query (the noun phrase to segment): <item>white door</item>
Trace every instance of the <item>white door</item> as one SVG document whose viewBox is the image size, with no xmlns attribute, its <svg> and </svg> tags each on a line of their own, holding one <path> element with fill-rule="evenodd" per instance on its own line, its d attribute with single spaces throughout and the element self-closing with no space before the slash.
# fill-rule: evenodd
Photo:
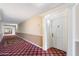
<svg viewBox="0 0 79 59">
<path fill-rule="evenodd" d="M 53 45 L 52 46 L 59 49 L 64 50 L 65 42 L 64 44 L 65 40 L 64 38 L 65 34 L 65 20 L 63 16 L 59 16 L 61 17 L 56 17 L 52 19 L 51 20 L 51 31 L 52 41 Z"/>
</svg>

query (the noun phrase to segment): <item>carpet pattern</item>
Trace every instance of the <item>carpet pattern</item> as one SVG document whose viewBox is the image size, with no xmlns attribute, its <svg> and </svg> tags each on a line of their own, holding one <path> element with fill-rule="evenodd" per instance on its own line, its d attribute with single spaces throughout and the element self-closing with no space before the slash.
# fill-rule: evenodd
<svg viewBox="0 0 79 59">
<path fill-rule="evenodd" d="M 56 48 L 51 47 L 51 49 L 50 47 L 47 51 L 51 54 L 53 54 L 53 56 L 66 56 L 66 52 Z"/>
<path fill-rule="evenodd" d="M 1 44 L 0 42 L 0 56 L 54 56 L 52 55 L 57 56 L 64 56 L 67 54 L 63 51 L 60 51 L 60 50 L 53 48 L 55 49 L 51 48 L 50 48 L 46 51 L 41 48 L 38 47 L 26 41 L 25 41 L 22 39 L 16 36 L 5 36 L 5 38 L 4 36 Z"/>
</svg>

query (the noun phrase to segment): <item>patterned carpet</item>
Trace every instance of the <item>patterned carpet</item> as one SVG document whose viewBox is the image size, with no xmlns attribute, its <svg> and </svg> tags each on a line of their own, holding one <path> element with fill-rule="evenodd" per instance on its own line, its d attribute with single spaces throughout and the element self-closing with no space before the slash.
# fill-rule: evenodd
<svg viewBox="0 0 79 59">
<path fill-rule="evenodd" d="M 51 49 L 50 47 L 47 51 L 51 54 L 53 54 L 53 56 L 66 56 L 66 52 L 58 49 L 56 48 L 51 47 Z"/>
<path fill-rule="evenodd" d="M 42 49 L 26 41 L 25 41 L 22 39 L 16 36 L 7 36 L 3 37 L 3 39 L 1 43 L 0 44 L 0 56 L 54 56 L 52 55 L 57 56 L 65 56 L 66 54 L 66 52 L 60 50 L 55 48 L 50 48 L 46 51 L 45 51 Z"/>
</svg>

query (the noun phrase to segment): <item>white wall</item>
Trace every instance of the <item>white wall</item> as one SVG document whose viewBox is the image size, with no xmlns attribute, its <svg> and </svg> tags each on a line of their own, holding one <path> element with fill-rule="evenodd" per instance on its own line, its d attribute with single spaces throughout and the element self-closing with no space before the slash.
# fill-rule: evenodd
<svg viewBox="0 0 79 59">
<path fill-rule="evenodd" d="M 76 38 L 78 39 L 75 40 L 79 41 L 79 5 L 77 5 L 76 10 L 76 36 L 77 34 Z"/>
<path fill-rule="evenodd" d="M 3 13 L 2 15 L 2 10 L 0 8 L 0 41 L 1 41 L 3 36 L 2 29 L 2 19 Z"/>
<path fill-rule="evenodd" d="M 76 14 L 76 18 L 75 22 L 76 20 L 75 25 L 76 25 L 75 28 L 76 26 L 76 31 L 75 36 L 76 34 L 75 46 L 75 55 L 78 56 L 79 56 L 79 3 L 76 7 L 75 11 L 76 10 L 75 16 Z"/>
<path fill-rule="evenodd" d="M 2 22 L 0 20 L 0 41 L 1 41 L 3 36 L 2 31 L 2 23 L 1 25 Z"/>
</svg>

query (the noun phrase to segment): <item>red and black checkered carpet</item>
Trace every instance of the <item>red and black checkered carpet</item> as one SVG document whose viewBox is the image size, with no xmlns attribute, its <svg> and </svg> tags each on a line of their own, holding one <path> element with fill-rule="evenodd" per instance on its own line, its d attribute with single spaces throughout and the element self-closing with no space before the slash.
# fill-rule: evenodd
<svg viewBox="0 0 79 59">
<path fill-rule="evenodd" d="M 46 51 L 45 51 L 42 49 L 26 41 L 25 41 L 22 39 L 16 36 L 6 36 L 4 37 L 3 38 L 3 39 L 1 43 L 0 44 L 0 56 L 54 56 L 52 55 L 57 56 L 66 56 L 66 52 L 60 50 L 55 48 L 50 48 Z"/>
</svg>

